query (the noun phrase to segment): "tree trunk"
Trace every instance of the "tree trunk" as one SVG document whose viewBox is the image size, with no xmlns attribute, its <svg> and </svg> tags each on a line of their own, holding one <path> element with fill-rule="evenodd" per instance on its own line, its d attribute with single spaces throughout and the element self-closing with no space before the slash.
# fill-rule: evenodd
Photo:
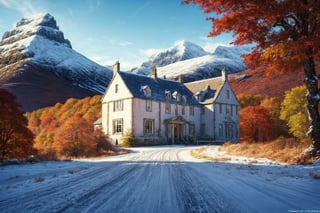
<svg viewBox="0 0 320 213">
<path fill-rule="evenodd" d="M 319 158 L 320 156 L 320 124 L 319 107 L 318 109 L 320 97 L 318 85 L 318 77 L 316 73 L 314 61 L 314 59 L 312 55 L 313 52 L 311 47 L 310 46 L 307 50 L 308 59 L 305 61 L 304 66 L 305 78 L 305 82 L 307 89 L 307 107 L 309 115 L 310 127 L 308 133 L 311 139 L 311 146 L 306 150 L 306 154 L 310 154 L 313 157 Z"/>
</svg>

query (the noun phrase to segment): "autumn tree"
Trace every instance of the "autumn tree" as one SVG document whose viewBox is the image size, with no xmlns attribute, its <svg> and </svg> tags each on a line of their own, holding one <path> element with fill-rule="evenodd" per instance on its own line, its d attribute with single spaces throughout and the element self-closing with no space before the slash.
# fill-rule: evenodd
<svg viewBox="0 0 320 213">
<path fill-rule="evenodd" d="M 272 127 L 273 134 L 275 137 L 284 136 L 288 136 L 288 128 L 285 121 L 281 120 L 280 117 L 281 106 L 281 102 L 278 98 L 272 97 L 264 97 L 266 98 L 262 100 L 260 104 L 260 106 L 264 107 L 267 111 L 270 118 L 271 119 L 273 128 Z"/>
<path fill-rule="evenodd" d="M 254 142 L 262 141 L 266 141 L 271 139 L 272 137 L 272 122 L 268 114 L 268 112 L 264 107 L 258 106 L 248 106 L 240 111 L 240 124 L 241 136 L 243 140 L 256 141 Z"/>
<path fill-rule="evenodd" d="M 54 145 L 54 141 L 55 135 L 59 130 L 62 125 L 76 113 L 80 113 L 85 120 L 90 124 L 89 126 L 91 127 L 94 121 L 101 117 L 101 95 L 96 95 L 96 96 L 79 99 L 70 98 L 64 103 L 58 103 L 51 107 L 47 107 L 36 110 L 26 114 L 28 121 L 28 128 L 32 130 L 35 135 L 35 141 L 34 146 L 38 151 L 39 154 L 45 156 L 49 158 L 56 158 L 56 150 Z"/>
<path fill-rule="evenodd" d="M 93 132 L 93 125 L 85 120 L 80 114 L 76 113 L 76 114 L 69 118 L 60 128 L 57 132 L 54 138 L 54 145 L 55 149 L 59 155 L 70 157 L 77 157 L 90 156 L 96 153 L 97 144 L 95 142 L 95 138 Z"/>
<path fill-rule="evenodd" d="M 262 101 L 267 97 L 263 95 L 258 94 L 260 95 L 253 95 L 239 94 L 241 95 L 237 95 L 237 99 L 239 100 L 240 106 L 242 108 L 244 108 L 248 106 L 256 106 L 260 105 Z"/>
<path fill-rule="evenodd" d="M 308 130 L 308 116 L 306 103 L 304 97 L 305 99 L 306 87 L 304 86 L 299 86 L 301 87 L 297 87 L 293 88 L 285 93 L 285 97 L 282 103 L 281 104 L 281 110 L 280 117 L 281 119 L 286 121 L 289 128 L 290 133 L 294 136 L 301 140 L 306 139 Z"/>
<path fill-rule="evenodd" d="M 20 109 L 20 107 L 15 96 L 5 90 L 0 88 L 0 161 L 10 158 L 21 158 L 26 157 L 35 153 L 35 151 L 33 148 L 33 135 L 31 131 L 27 127 L 27 120 Z"/>
<path fill-rule="evenodd" d="M 318 76 L 316 71 L 315 62 L 319 59 L 320 53 L 320 1 L 314 0 L 210 0 L 183 0 L 182 2 L 187 4 L 192 2 L 199 5 L 203 9 L 205 13 L 216 13 L 207 19 L 212 22 L 212 29 L 208 36 L 217 36 L 224 32 L 233 32 L 235 39 L 234 44 L 239 45 L 255 43 L 255 46 L 251 54 L 246 56 L 246 63 L 252 68 L 264 64 L 268 73 L 286 72 L 290 72 L 294 70 L 301 70 L 305 75 L 304 79 L 307 89 L 307 106 L 310 122 L 309 134 L 312 142 L 310 147 L 307 152 L 313 156 L 320 157 L 320 117 L 318 108 L 320 97 L 318 85 Z"/>
</svg>

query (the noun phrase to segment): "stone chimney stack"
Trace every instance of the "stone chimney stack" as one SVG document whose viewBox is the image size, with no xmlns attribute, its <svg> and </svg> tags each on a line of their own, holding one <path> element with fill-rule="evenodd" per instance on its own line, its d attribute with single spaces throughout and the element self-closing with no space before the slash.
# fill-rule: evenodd
<svg viewBox="0 0 320 213">
<path fill-rule="evenodd" d="M 116 62 L 113 66 L 113 75 L 114 77 L 116 73 L 119 73 L 120 69 L 120 63 L 121 62 L 117 61 Z"/>
<path fill-rule="evenodd" d="M 155 66 L 154 69 L 153 67 L 149 75 L 151 78 L 157 79 L 157 70 Z"/>
<path fill-rule="evenodd" d="M 224 67 L 221 71 L 222 80 L 223 82 L 228 81 L 228 76 L 226 68 Z"/>
<path fill-rule="evenodd" d="M 181 73 L 178 78 L 178 82 L 183 83 L 184 83 L 184 77 Z"/>
</svg>

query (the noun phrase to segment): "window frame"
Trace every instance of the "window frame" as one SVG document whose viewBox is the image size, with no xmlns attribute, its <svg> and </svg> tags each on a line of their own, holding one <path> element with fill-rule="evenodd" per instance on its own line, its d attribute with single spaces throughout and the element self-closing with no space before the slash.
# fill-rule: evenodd
<svg viewBox="0 0 320 213">
<path fill-rule="evenodd" d="M 117 84 L 115 84 L 115 93 L 118 93 L 119 89 L 119 85 Z"/>
<path fill-rule="evenodd" d="M 191 105 L 189 107 L 189 114 L 190 116 L 194 116 L 194 107 L 195 106 Z"/>
<path fill-rule="evenodd" d="M 123 119 L 121 118 L 117 118 L 119 119 L 114 119 L 112 120 L 113 124 L 113 134 L 123 134 Z"/>
<path fill-rule="evenodd" d="M 165 105 L 165 113 L 167 114 L 171 114 L 171 103 L 170 102 L 166 102 Z"/>
<path fill-rule="evenodd" d="M 115 112 L 119 111 L 123 111 L 123 107 L 124 103 L 123 105 L 123 100 L 115 100 L 113 103 L 113 111 Z"/>
<path fill-rule="evenodd" d="M 152 100 L 150 99 L 146 99 L 146 112 L 152 112 Z"/>
<path fill-rule="evenodd" d="M 143 135 L 146 136 L 151 136 L 155 134 L 155 119 L 145 118 L 143 120 Z"/>
</svg>

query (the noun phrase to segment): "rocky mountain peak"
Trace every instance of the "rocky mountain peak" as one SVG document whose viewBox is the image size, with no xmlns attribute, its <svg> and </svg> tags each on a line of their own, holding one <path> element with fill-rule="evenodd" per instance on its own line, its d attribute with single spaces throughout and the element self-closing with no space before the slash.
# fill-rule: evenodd
<svg viewBox="0 0 320 213">
<path fill-rule="evenodd" d="M 72 49 L 69 40 L 65 39 L 62 31 L 60 30 L 54 17 L 47 13 L 43 13 L 30 17 L 21 19 L 17 23 L 15 28 L 5 32 L 0 43 L 0 85 L 12 92 L 17 96 L 24 110 L 29 111 L 38 108 L 54 104 L 57 102 L 62 102 L 71 97 L 76 97 L 80 98 L 85 96 L 103 93 L 112 76 L 112 71 L 92 61 L 80 53 Z"/>
<path fill-rule="evenodd" d="M 13 44 L 17 42 L 31 37 L 35 35 L 43 36 L 45 38 L 53 41 L 58 42 L 72 49 L 70 41 L 64 38 L 64 34 L 60 31 L 58 26 L 54 17 L 48 13 L 42 13 L 28 18 L 23 18 L 19 21 L 17 23 L 15 28 L 5 32 L 0 43 L 0 46 Z"/>
</svg>

